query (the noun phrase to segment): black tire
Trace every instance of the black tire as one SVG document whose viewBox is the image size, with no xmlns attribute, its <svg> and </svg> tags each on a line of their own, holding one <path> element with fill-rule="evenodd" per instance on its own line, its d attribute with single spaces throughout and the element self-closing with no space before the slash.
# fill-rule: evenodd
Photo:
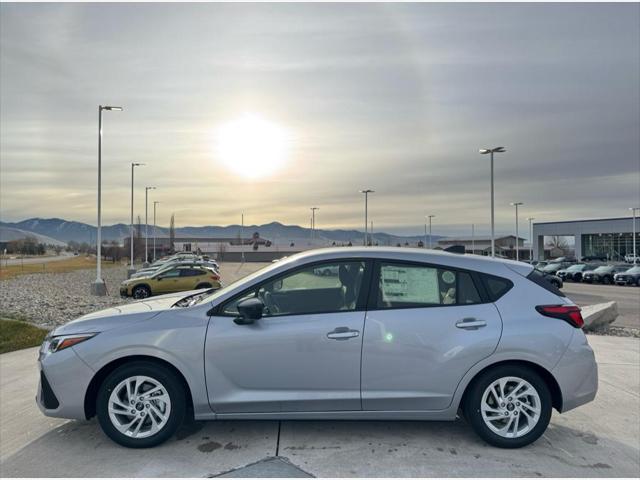
<svg viewBox="0 0 640 480">
<path fill-rule="evenodd" d="M 550 391 L 544 380 L 533 370 L 525 366 L 517 365 L 502 365 L 485 371 L 472 381 L 466 393 L 463 407 L 464 417 L 478 435 L 489 444 L 502 448 L 519 448 L 530 444 L 539 438 L 545 431 L 551 418 L 552 410 L 552 400 Z M 488 387 L 495 381 L 504 377 L 517 377 L 530 383 L 537 392 L 541 402 L 540 411 L 540 416 L 536 425 L 525 435 L 515 438 L 505 438 L 492 431 L 484 422 L 480 408 L 483 394 Z"/>
<path fill-rule="evenodd" d="M 195 289 L 197 290 L 200 289 L 208 289 L 212 288 L 212 285 L 208 283 L 200 283 L 202 284 L 198 284 Z"/>
<path fill-rule="evenodd" d="M 151 291 L 149 287 L 145 285 L 138 285 L 132 289 L 132 297 L 136 299 L 142 299 L 147 298 L 151 296 Z"/>
<path fill-rule="evenodd" d="M 96 413 L 101 427 L 106 435 L 118 444 L 130 448 L 148 448 L 161 444 L 170 438 L 184 421 L 186 405 L 186 395 L 182 382 L 172 370 L 150 361 L 135 361 L 117 368 L 104 380 L 97 394 L 96 407 Z M 147 376 L 161 383 L 166 390 L 171 402 L 171 410 L 166 424 L 156 434 L 143 438 L 133 438 L 122 433 L 114 426 L 110 418 L 108 410 L 109 398 L 114 388 L 124 380 L 137 375 Z"/>
</svg>

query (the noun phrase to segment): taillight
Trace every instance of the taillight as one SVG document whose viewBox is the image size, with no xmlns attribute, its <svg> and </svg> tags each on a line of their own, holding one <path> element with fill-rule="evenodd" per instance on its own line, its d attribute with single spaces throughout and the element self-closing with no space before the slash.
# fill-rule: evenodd
<svg viewBox="0 0 640 480">
<path fill-rule="evenodd" d="M 211 274 L 211 279 L 215 281 L 219 281 L 220 279 L 221 278 L 217 275 L 213 274 L 212 276 Z"/>
<path fill-rule="evenodd" d="M 558 305 L 544 305 L 540 306 L 536 306 L 536 310 L 541 314 L 548 317 L 557 318 L 566 321 L 573 326 L 577 328 L 582 328 L 584 324 L 584 321 L 582 317 L 580 308 L 576 306 Z"/>
</svg>

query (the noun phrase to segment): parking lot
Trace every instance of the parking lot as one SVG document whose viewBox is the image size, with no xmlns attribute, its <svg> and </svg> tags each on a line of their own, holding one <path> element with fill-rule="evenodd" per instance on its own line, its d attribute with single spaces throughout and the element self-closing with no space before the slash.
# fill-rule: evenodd
<svg viewBox="0 0 640 480">
<path fill-rule="evenodd" d="M 617 303 L 619 315 L 613 325 L 624 327 L 640 328 L 640 287 L 610 285 L 579 283 L 575 283 L 567 281 L 561 290 L 572 300 L 578 305 L 582 306 L 613 301 Z"/>
<path fill-rule="evenodd" d="M 196 423 L 183 427 L 173 439 L 159 447 L 142 452 L 119 447 L 103 434 L 96 421 L 68 421 L 46 418 L 37 409 L 34 399 L 37 382 L 36 348 L 0 355 L 1 475 L 9 477 L 42 476 L 52 477 L 99 476 L 145 477 L 156 476 L 216 476 L 227 472 L 231 476 L 474 476 L 481 472 L 483 476 L 502 476 L 637 477 L 640 467 L 640 339 L 590 335 L 589 339 L 596 352 L 600 375 L 599 394 L 594 402 L 562 415 L 555 412 L 548 430 L 540 440 L 526 448 L 507 451 L 488 446 L 478 439 L 464 421 L 444 422 L 233 421 Z"/>
<path fill-rule="evenodd" d="M 515 451 L 500 450 L 483 443 L 461 419 L 455 422 L 379 422 L 245 421 L 197 422 L 183 427 L 172 441 L 143 453 L 119 447 L 103 434 L 95 419 L 88 421 L 69 421 L 44 417 L 36 407 L 34 398 L 37 385 L 36 348 L 0 355 L 0 475 L 5 476 L 281 476 L 475 476 L 479 470 L 486 476 L 637 476 L 640 466 L 640 339 L 591 335 L 588 339 L 596 352 L 600 372 L 599 394 L 594 402 L 562 415 L 555 413 L 546 434 L 534 445 Z M 640 288 L 603 285 L 575 284 L 567 281 L 563 291 L 577 303 L 584 305 L 614 300 L 618 302 L 620 315 L 615 325 L 639 328 Z M 228 284 L 268 264 L 260 263 L 222 263 L 222 278 Z"/>
</svg>

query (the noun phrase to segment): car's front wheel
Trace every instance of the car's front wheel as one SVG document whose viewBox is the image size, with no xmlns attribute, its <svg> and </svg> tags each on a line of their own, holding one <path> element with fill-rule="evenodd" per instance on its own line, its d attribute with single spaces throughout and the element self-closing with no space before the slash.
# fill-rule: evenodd
<svg viewBox="0 0 640 480">
<path fill-rule="evenodd" d="M 517 448 L 525 446 L 537 440 L 545 431 L 551 418 L 552 402 L 550 391 L 543 379 L 532 369 L 518 365 L 503 365 L 485 372 L 472 383 L 465 399 L 464 410 L 465 417 L 477 434 L 489 444 L 503 448 Z"/>
<path fill-rule="evenodd" d="M 151 290 L 145 285 L 138 285 L 132 290 L 132 294 L 133 298 L 138 299 L 142 299 L 147 298 L 151 296 Z"/>
<path fill-rule="evenodd" d="M 155 446 L 165 441 L 172 436 L 183 421 L 185 413 L 185 392 L 181 382 L 172 371 L 153 362 L 137 361 L 118 368 L 107 377 L 100 387 L 97 398 L 96 410 L 99 422 L 104 432 L 113 440 L 123 446 L 133 448 L 145 448 Z"/>
</svg>

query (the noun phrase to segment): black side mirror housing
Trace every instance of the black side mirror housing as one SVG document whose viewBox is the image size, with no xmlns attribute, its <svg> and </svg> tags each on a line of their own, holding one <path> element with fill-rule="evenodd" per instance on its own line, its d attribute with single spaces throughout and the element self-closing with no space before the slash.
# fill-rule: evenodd
<svg viewBox="0 0 640 480">
<path fill-rule="evenodd" d="M 254 297 L 244 300 L 237 305 L 239 316 L 234 319 L 234 322 L 239 325 L 246 325 L 251 324 L 262 317 L 264 309 L 264 303 L 259 299 Z"/>
</svg>

